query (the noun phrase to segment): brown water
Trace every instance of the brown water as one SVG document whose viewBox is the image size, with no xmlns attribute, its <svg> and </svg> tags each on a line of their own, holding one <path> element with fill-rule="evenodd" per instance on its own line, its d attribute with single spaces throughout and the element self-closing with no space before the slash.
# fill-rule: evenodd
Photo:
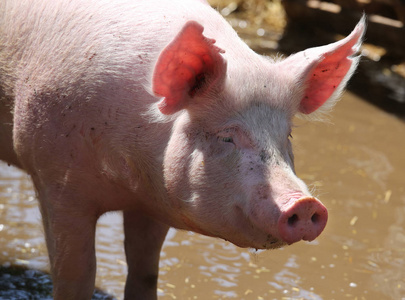
<svg viewBox="0 0 405 300">
<path fill-rule="evenodd" d="M 193 233 L 171 230 L 165 242 L 160 262 L 159 299 L 376 299 L 405 299 L 405 123 L 373 107 L 352 94 L 346 93 L 334 111 L 329 123 L 313 123 L 297 120 L 297 126 L 293 133 L 297 172 L 311 187 L 329 209 L 329 222 L 323 234 L 314 243 L 302 242 L 283 249 L 255 253 L 237 247 L 227 242 Z M 1 163 L 0 168 L 0 265 L 24 265 L 30 268 L 47 270 L 47 255 L 43 237 L 39 212 L 29 177 L 18 170 Z M 101 218 L 97 233 L 97 285 L 121 300 L 126 269 L 122 243 L 123 239 L 120 213 L 111 213 Z"/>
</svg>

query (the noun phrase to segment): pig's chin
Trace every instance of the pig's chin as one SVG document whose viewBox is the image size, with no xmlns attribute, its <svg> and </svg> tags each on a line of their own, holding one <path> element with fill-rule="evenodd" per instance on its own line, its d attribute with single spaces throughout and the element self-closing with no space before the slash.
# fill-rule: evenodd
<svg viewBox="0 0 405 300">
<path fill-rule="evenodd" d="M 237 218 L 234 219 L 234 228 L 232 231 L 236 233 L 232 238 L 223 238 L 242 248 L 265 249 L 274 249 L 282 247 L 287 245 L 287 243 L 281 239 L 276 237 L 272 234 L 261 229 L 254 225 L 254 223 L 238 208 L 236 211 Z"/>
<path fill-rule="evenodd" d="M 275 249 L 288 245 L 285 241 L 275 237 L 267 232 L 265 232 L 254 226 L 254 224 L 241 212 L 236 214 L 235 218 L 226 225 L 221 227 L 220 231 L 200 225 L 199 225 L 190 218 L 185 215 L 181 216 L 183 225 L 176 228 L 188 230 L 208 236 L 219 238 L 232 243 L 237 246 L 242 248 L 263 249 Z"/>
<path fill-rule="evenodd" d="M 276 240 L 268 241 L 264 238 L 263 241 L 257 240 L 226 240 L 234 244 L 239 247 L 244 248 L 250 248 L 256 250 L 268 250 L 280 248 L 287 245 L 288 244 L 281 240 L 274 241 Z"/>
<path fill-rule="evenodd" d="M 220 238 L 237 246 L 241 248 L 249 248 L 257 250 L 266 250 L 275 249 L 289 245 L 281 239 L 277 239 L 269 235 L 264 232 L 254 232 L 252 235 L 252 232 L 244 232 L 240 230 L 240 225 L 234 227 L 231 234 L 223 233 L 216 233 L 212 232 L 193 226 L 189 230 L 208 236 Z"/>
</svg>

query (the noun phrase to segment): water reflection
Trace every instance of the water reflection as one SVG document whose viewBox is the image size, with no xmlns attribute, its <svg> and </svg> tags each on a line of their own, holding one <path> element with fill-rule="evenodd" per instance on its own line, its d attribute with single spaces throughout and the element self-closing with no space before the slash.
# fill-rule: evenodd
<svg viewBox="0 0 405 300">
<path fill-rule="evenodd" d="M 350 94 L 346 94 L 335 110 L 329 124 L 312 123 L 297 120 L 293 135 L 298 175 L 311 184 L 314 191 L 329 209 L 329 223 L 320 238 L 310 243 L 303 242 L 283 249 L 255 253 L 223 241 L 188 232 L 170 230 L 164 245 L 160 264 L 159 299 L 362 299 L 400 299 L 405 297 L 405 193 L 404 188 L 405 168 L 403 135 L 405 131 L 405 123 L 376 109 Z M 14 265 L 23 265 L 33 269 L 48 270 L 47 255 L 42 230 L 40 216 L 34 193 L 28 176 L 13 168 L 0 164 L 0 264 L 5 266 Z M 121 300 L 127 270 L 123 248 L 122 217 L 120 213 L 109 213 L 101 218 L 97 230 L 97 285 Z"/>
<path fill-rule="evenodd" d="M 401 207 L 395 210 L 393 218 L 394 222 L 388 229 L 387 235 L 384 241 L 384 248 L 374 249 L 369 249 L 368 254 L 369 263 L 374 270 L 370 284 L 374 290 L 380 291 L 387 297 L 394 299 L 400 299 L 405 297 L 405 281 L 404 277 L 405 267 L 405 234 L 404 230 L 405 226 L 405 207 Z"/>
<path fill-rule="evenodd" d="M 16 169 L 2 164 L 0 170 L 0 242 L 1 248 L 0 257 L 0 261 L 7 266 L 12 264 L 21 265 L 29 265 L 33 268 L 43 268 L 47 263 L 47 257 L 38 206 L 35 199 L 35 194 L 33 190 L 28 176 Z"/>
</svg>

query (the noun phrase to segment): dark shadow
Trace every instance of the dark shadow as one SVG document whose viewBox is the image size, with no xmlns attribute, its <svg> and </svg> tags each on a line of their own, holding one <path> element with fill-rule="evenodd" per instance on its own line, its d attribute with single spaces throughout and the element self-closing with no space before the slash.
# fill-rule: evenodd
<svg viewBox="0 0 405 300">
<path fill-rule="evenodd" d="M 52 280 L 50 274 L 41 271 L 13 265 L 9 267 L 0 266 L 0 300 L 7 300 L 11 299 L 16 300 L 48 300 L 52 299 Z M 92 298 L 92 300 L 111 300 L 116 299 L 112 296 L 107 294 L 96 288 Z"/>
</svg>

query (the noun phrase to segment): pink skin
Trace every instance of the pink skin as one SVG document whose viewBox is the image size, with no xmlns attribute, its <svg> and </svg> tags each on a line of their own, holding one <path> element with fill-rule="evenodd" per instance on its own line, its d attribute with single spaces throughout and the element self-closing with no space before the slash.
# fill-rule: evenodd
<svg viewBox="0 0 405 300">
<path fill-rule="evenodd" d="M 363 19 L 348 37 L 334 44 L 305 50 L 283 60 L 273 60 L 256 54 L 243 43 L 225 20 L 204 1 L 184 0 L 118 0 L 114 1 L 72 0 L 38 0 L 34 6 L 28 1 L 2 0 L 0 6 L 0 158 L 27 171 L 32 177 L 37 193 L 43 220 L 53 279 L 55 299 L 90 299 L 94 286 L 96 259 L 94 247 L 95 228 L 98 217 L 108 211 L 120 210 L 124 212 L 125 249 L 128 263 L 128 272 L 125 299 L 156 299 L 156 291 L 160 250 L 169 226 L 225 239 L 239 246 L 261 249 L 275 248 L 302 240 L 313 240 L 322 232 L 327 220 L 327 210 L 308 190 L 306 185 L 295 175 L 290 137 L 293 116 L 297 114 L 317 118 L 332 107 L 360 59 L 354 56 L 359 48 L 365 25 Z"/>
</svg>

